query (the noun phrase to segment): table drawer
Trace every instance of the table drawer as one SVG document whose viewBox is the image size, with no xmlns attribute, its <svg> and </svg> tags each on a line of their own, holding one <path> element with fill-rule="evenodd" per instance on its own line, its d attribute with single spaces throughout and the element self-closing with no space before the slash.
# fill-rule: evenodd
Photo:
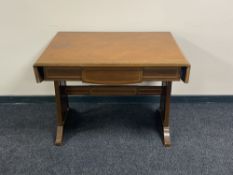
<svg viewBox="0 0 233 175">
<path fill-rule="evenodd" d="M 181 71 L 179 67 L 158 67 L 156 68 L 144 68 L 143 73 L 143 79 L 146 80 L 180 80 L 180 73 Z"/>
<path fill-rule="evenodd" d="M 72 67 L 68 68 L 52 67 L 47 67 L 43 69 L 45 70 L 44 71 L 45 79 L 50 80 L 56 79 L 67 80 L 81 80 L 82 70 L 79 68 Z"/>
<path fill-rule="evenodd" d="M 142 74 L 143 74 L 141 69 L 123 69 L 110 68 L 100 69 L 94 68 L 92 69 L 84 69 L 82 72 L 82 81 L 84 82 L 100 84 L 122 84 L 137 83 L 142 82 Z"/>
</svg>

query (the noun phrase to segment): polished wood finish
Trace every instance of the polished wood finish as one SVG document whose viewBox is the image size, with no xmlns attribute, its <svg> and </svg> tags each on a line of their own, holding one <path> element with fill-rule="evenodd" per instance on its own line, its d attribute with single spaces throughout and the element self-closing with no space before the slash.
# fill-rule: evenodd
<svg viewBox="0 0 233 175">
<path fill-rule="evenodd" d="M 139 95 L 160 95 L 161 99 L 160 104 L 160 111 L 163 128 L 164 145 L 167 147 L 171 145 L 170 134 L 169 121 L 171 86 L 173 81 L 177 81 L 182 80 L 187 83 L 189 79 L 190 69 L 190 65 L 181 52 L 172 36 L 169 32 L 59 32 L 51 42 L 47 48 L 33 66 L 37 82 L 48 80 L 54 81 L 56 99 L 57 115 L 57 127 L 55 145 L 61 145 L 63 141 L 63 136 L 65 120 L 69 110 L 68 95 L 93 95 L 108 96 L 113 95 L 117 96 L 128 95 L 126 96 Z M 162 81 L 162 86 L 138 86 L 131 84 L 144 82 L 146 81 Z M 80 81 L 95 84 L 91 86 L 67 86 L 65 81 Z"/>
</svg>

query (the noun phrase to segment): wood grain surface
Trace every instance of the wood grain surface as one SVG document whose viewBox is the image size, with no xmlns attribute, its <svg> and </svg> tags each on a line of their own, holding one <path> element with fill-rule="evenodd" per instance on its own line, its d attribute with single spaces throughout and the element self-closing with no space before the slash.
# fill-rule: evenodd
<svg viewBox="0 0 233 175">
<path fill-rule="evenodd" d="M 176 43 L 171 33 L 167 32 L 58 32 L 47 48 L 39 58 L 34 66 L 67 66 L 90 67 L 120 67 L 135 67 L 142 66 L 140 67 L 151 66 L 182 66 L 189 67 L 190 65 L 181 52 Z"/>
</svg>

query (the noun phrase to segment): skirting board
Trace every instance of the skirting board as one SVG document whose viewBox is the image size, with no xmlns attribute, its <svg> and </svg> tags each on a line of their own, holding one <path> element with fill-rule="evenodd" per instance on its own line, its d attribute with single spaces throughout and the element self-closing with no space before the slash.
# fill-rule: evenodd
<svg viewBox="0 0 233 175">
<path fill-rule="evenodd" d="M 69 99 L 70 102 L 77 103 L 83 102 L 86 103 L 158 103 L 159 101 L 159 96 L 113 96 L 107 97 L 93 96 L 70 96 Z M 183 96 L 173 95 L 171 98 L 171 102 L 174 103 L 219 103 L 217 102 L 226 103 L 232 103 L 233 101 L 233 97 L 232 95 L 204 96 Z M 0 103 L 54 103 L 55 101 L 55 97 L 53 96 L 0 96 Z"/>
</svg>

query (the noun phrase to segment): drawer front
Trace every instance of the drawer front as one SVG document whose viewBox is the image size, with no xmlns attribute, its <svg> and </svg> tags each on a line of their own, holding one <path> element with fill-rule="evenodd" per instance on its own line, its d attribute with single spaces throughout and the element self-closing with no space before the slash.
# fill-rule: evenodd
<svg viewBox="0 0 233 175">
<path fill-rule="evenodd" d="M 78 80 L 89 83 L 102 84 L 124 84 L 139 83 L 143 81 L 171 81 L 180 80 L 181 72 L 181 68 L 177 67 L 167 67 L 159 68 L 161 67 L 149 68 L 91 68 L 59 67 L 46 67 L 42 70 L 44 70 L 44 76 L 45 80 Z"/>
<path fill-rule="evenodd" d="M 143 79 L 146 80 L 168 80 L 166 81 L 172 80 L 170 81 L 175 80 L 180 80 L 180 68 L 178 67 L 165 67 L 161 68 L 159 67 L 157 68 L 144 68 L 143 73 Z"/>
<path fill-rule="evenodd" d="M 44 71 L 45 79 L 50 80 L 62 79 L 65 80 L 81 80 L 81 74 L 82 72 L 80 68 L 67 68 L 51 67 L 47 67 L 43 69 L 45 70 Z"/>
<path fill-rule="evenodd" d="M 142 82 L 142 70 L 138 69 L 114 69 L 116 68 L 103 69 L 99 68 L 99 69 L 92 68 L 94 69 L 84 69 L 82 72 L 82 81 L 85 82 L 99 84 L 124 84 L 137 83 Z"/>
</svg>

